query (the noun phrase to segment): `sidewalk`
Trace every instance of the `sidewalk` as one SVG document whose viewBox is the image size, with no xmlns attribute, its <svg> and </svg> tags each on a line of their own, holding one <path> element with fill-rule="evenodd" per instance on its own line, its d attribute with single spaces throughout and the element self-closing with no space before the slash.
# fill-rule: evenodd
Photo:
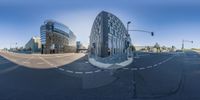
<svg viewBox="0 0 200 100">
<path fill-rule="evenodd" d="M 132 63 L 133 59 L 134 58 L 128 58 L 128 60 L 118 63 L 112 63 L 114 64 L 111 63 L 109 64 L 96 61 L 94 58 L 88 58 L 89 62 L 93 65 L 99 68 L 106 69 L 116 69 L 125 67 Z"/>
</svg>

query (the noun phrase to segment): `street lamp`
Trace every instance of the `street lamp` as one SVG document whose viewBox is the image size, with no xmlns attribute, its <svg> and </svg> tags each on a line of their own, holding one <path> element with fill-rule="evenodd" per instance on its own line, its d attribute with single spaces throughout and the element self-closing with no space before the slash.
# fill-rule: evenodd
<svg viewBox="0 0 200 100">
<path fill-rule="evenodd" d="M 183 38 L 182 43 L 182 50 L 184 50 L 184 44 L 185 42 L 192 43 L 195 41 L 185 40 Z"/>
<path fill-rule="evenodd" d="M 131 31 L 135 31 L 140 32 L 148 33 L 152 36 L 156 35 L 153 33 L 155 32 L 143 30 L 129 30 L 129 24 L 131 24 L 131 21 L 128 21 L 127 24 L 127 32 Z"/>
<path fill-rule="evenodd" d="M 136 98 L 137 97 L 136 92 L 136 82 L 135 75 L 136 77 L 135 72 L 133 72 L 133 81 L 132 79 L 131 84 L 133 84 L 133 97 Z M 148 33 L 152 36 L 154 36 L 154 32 L 150 31 L 142 30 L 129 30 L 129 24 L 131 24 L 131 21 L 128 21 L 127 24 L 127 32 L 132 31 L 136 31 L 141 32 Z"/>
<path fill-rule="evenodd" d="M 129 24 L 131 24 L 131 21 L 128 21 L 127 24 L 127 33 L 129 30 Z"/>
<path fill-rule="evenodd" d="M 129 30 L 127 31 L 132 31 L 143 32 L 148 33 L 152 36 L 154 36 L 154 32 L 150 31 L 142 30 Z"/>
<path fill-rule="evenodd" d="M 131 24 L 131 21 L 128 21 L 127 24 L 127 32 L 132 31 L 134 31 L 143 32 L 151 34 L 151 36 L 154 36 L 155 35 L 154 32 L 150 31 L 142 30 L 129 30 L 129 24 Z"/>
</svg>

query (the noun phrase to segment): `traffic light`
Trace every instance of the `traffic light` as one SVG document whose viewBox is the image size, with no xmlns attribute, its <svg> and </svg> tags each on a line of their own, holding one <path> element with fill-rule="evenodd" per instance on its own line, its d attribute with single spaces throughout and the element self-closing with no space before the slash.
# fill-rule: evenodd
<svg viewBox="0 0 200 100">
<path fill-rule="evenodd" d="M 154 36 L 154 32 L 151 32 L 151 36 Z"/>
</svg>

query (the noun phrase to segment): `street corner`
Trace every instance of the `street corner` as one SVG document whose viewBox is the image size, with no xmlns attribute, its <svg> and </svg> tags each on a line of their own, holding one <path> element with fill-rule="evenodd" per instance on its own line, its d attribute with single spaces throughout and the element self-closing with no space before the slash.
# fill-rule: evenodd
<svg viewBox="0 0 200 100">
<path fill-rule="evenodd" d="M 71 63 L 66 65 L 57 67 L 56 69 L 60 72 L 70 76 L 82 77 L 85 76 L 95 75 L 99 73 L 101 73 L 107 71 L 107 70 L 102 69 L 95 67 L 88 63 L 82 62 L 74 62 L 76 63 Z"/>
<path fill-rule="evenodd" d="M 129 65 L 133 62 L 133 58 L 131 57 L 124 61 L 120 62 L 112 62 L 108 63 L 110 62 L 104 63 L 106 62 L 99 61 L 93 58 L 89 57 L 88 60 L 91 65 L 92 63 L 92 65 L 102 69 L 112 70 L 113 69 L 118 69 L 123 68 Z"/>
</svg>

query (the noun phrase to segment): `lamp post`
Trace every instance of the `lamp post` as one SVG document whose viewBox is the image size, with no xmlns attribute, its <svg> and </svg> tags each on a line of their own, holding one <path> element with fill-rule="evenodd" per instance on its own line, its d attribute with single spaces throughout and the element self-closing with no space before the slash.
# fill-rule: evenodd
<svg viewBox="0 0 200 100">
<path fill-rule="evenodd" d="M 128 21 L 127 24 L 127 33 L 129 30 L 129 24 L 131 24 L 131 21 Z"/>
<path fill-rule="evenodd" d="M 154 36 L 154 32 L 150 31 L 142 30 L 129 30 L 127 31 L 132 31 L 143 32 L 148 33 L 152 36 Z"/>
<path fill-rule="evenodd" d="M 155 35 L 153 31 L 141 30 L 129 30 L 129 24 L 131 24 L 131 21 L 128 21 L 127 24 L 127 31 L 129 34 L 129 31 L 134 31 L 146 33 L 151 34 L 149 35 L 154 36 Z"/>
<path fill-rule="evenodd" d="M 137 89 L 136 84 L 136 79 L 135 75 L 136 77 L 135 72 L 133 72 L 133 81 L 132 79 L 131 84 L 133 84 L 133 98 L 137 98 L 136 91 L 136 87 Z M 129 26 L 131 23 L 131 21 L 128 21 L 127 24 L 127 31 L 129 34 L 129 31 L 134 31 L 141 32 L 148 33 L 152 36 L 154 36 L 154 32 L 150 31 L 142 30 L 129 30 Z"/>
<path fill-rule="evenodd" d="M 184 50 L 184 44 L 185 42 L 192 43 L 194 42 L 189 40 L 184 40 L 183 38 L 182 43 L 182 50 Z"/>
<path fill-rule="evenodd" d="M 129 28 L 129 24 L 131 24 L 131 21 L 128 21 L 127 24 L 127 30 L 128 36 L 127 40 L 129 41 L 126 42 L 127 48 L 126 47 L 127 51 L 127 58 L 129 58 L 130 54 L 130 48 L 131 40 L 128 39 L 130 39 L 129 30 L 128 32 Z M 132 51 L 131 54 L 132 56 Z"/>
</svg>

